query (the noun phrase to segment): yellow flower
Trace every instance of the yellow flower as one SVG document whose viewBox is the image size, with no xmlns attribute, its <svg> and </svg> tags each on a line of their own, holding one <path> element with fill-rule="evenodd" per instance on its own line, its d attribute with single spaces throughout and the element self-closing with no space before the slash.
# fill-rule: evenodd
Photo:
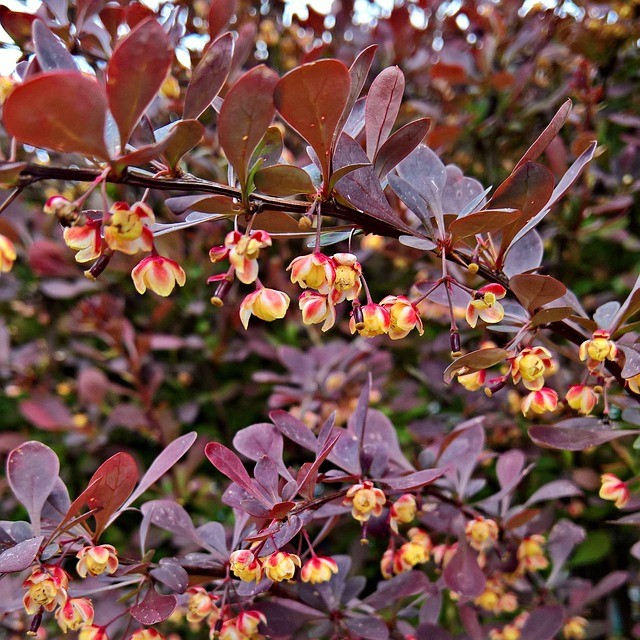
<svg viewBox="0 0 640 640">
<path fill-rule="evenodd" d="M 583 640 L 586 636 L 586 629 L 588 622 L 584 617 L 575 616 L 566 620 L 563 629 L 563 635 L 566 640 Z"/>
<path fill-rule="evenodd" d="M 280 319 L 285 316 L 290 303 L 289 297 L 283 292 L 263 287 L 260 287 L 245 297 L 240 306 L 239 313 L 241 321 L 245 329 L 247 329 L 251 315 L 255 315 L 256 317 L 265 321 L 272 321 L 276 319 Z"/>
<path fill-rule="evenodd" d="M 263 569 L 261 563 L 250 550 L 236 550 L 230 556 L 230 568 L 234 575 L 244 581 L 250 582 L 253 581 L 258 582 L 262 579 Z"/>
<path fill-rule="evenodd" d="M 75 556 L 79 559 L 76 569 L 79 575 L 84 579 L 88 574 L 92 576 L 96 576 L 105 572 L 112 575 L 118 567 L 117 553 L 113 545 L 104 545 L 83 547 Z"/>
<path fill-rule="evenodd" d="M 301 566 L 300 558 L 296 555 L 281 551 L 277 551 L 265 558 L 261 559 L 263 564 L 264 572 L 267 577 L 275 582 L 279 582 L 292 579 L 295 573 L 296 568 Z"/>
<path fill-rule="evenodd" d="M 469 521 L 466 526 L 465 533 L 471 547 L 479 551 L 485 551 L 494 545 L 498 538 L 499 530 L 497 523 L 493 520 L 478 516 L 473 520 Z"/>
<path fill-rule="evenodd" d="M 153 234 L 147 225 L 155 223 L 155 219 L 152 209 L 146 204 L 142 202 L 137 202 L 130 206 L 124 202 L 115 202 L 110 209 L 111 216 L 104 229 L 104 240 L 110 248 L 131 255 L 135 254 L 141 251 L 151 251 L 153 246 Z"/>
<path fill-rule="evenodd" d="M 92 625 L 94 617 L 94 609 L 90 600 L 86 598 L 70 598 L 60 608 L 55 616 L 58 623 L 64 634 L 69 630 L 75 631 L 86 625 L 88 626 Z"/>
<path fill-rule="evenodd" d="M 546 569 L 549 563 L 544 554 L 543 547 L 545 540 L 543 536 L 537 534 L 524 538 L 520 544 L 517 552 L 517 556 L 520 563 L 520 569 L 528 571 L 538 571 Z"/>
<path fill-rule="evenodd" d="M 389 311 L 379 304 L 369 303 L 361 307 L 362 317 L 362 323 L 358 324 L 353 314 L 350 319 L 349 327 L 352 334 L 357 330 L 360 335 L 366 337 L 373 337 L 388 333 L 391 326 L 391 317 Z"/>
<path fill-rule="evenodd" d="M 186 281 L 186 274 L 180 265 L 175 261 L 165 257 L 157 255 L 152 255 L 143 259 L 132 271 L 131 275 L 136 289 L 140 294 L 144 294 L 147 288 L 159 295 L 165 297 L 171 294 L 176 284 L 182 287 Z"/>
<path fill-rule="evenodd" d="M 389 336 L 392 340 L 403 339 L 413 328 L 417 329 L 419 335 L 423 335 L 424 332 L 422 320 L 416 306 L 412 304 L 406 296 L 387 296 L 379 303 L 390 313 L 390 321 Z"/>
<path fill-rule="evenodd" d="M 35 614 L 42 607 L 49 612 L 53 611 L 57 606 L 65 603 L 67 599 L 68 579 L 68 574 L 58 566 L 42 565 L 33 569 L 31 574 L 23 583 L 23 588 L 29 589 L 23 598 L 24 608 L 28 614 Z"/>
<path fill-rule="evenodd" d="M 532 391 L 523 399 L 521 408 L 523 415 L 527 416 L 528 412 L 531 410 L 535 413 L 540 414 L 553 411 L 557 408 L 558 400 L 558 396 L 555 391 L 546 387 L 544 387 L 539 390 Z"/>
<path fill-rule="evenodd" d="M 363 522 L 368 521 L 372 515 L 379 516 L 382 511 L 382 507 L 386 502 L 386 496 L 382 490 L 373 487 L 373 483 L 367 480 L 360 484 L 355 484 L 349 488 L 342 504 L 352 506 L 352 516 L 357 520 Z"/>
<path fill-rule="evenodd" d="M 616 475 L 610 473 L 601 474 L 601 489 L 600 487 L 599 495 L 602 499 L 615 502 L 615 506 L 619 508 L 624 507 L 629 500 L 630 496 L 629 490 L 626 483 L 619 479 Z"/>
<path fill-rule="evenodd" d="M 4 235 L 0 234 L 0 273 L 5 273 L 10 271 L 17 256 L 13 242 Z"/>
<path fill-rule="evenodd" d="M 591 387 L 583 385 L 573 385 L 568 391 L 565 397 L 570 407 L 575 410 L 584 415 L 589 415 L 598 402 L 599 396 Z"/>
<path fill-rule="evenodd" d="M 297 283 L 304 289 L 309 288 L 317 290 L 321 293 L 325 294 L 329 294 L 334 283 L 336 275 L 333 259 L 319 252 L 314 253 L 298 257 L 293 260 L 287 269 L 291 271 L 291 283 Z"/>
<path fill-rule="evenodd" d="M 615 360 L 618 354 L 618 350 L 614 342 L 610 339 L 609 333 L 603 330 L 596 330 L 593 334 L 591 339 L 583 342 L 580 346 L 579 351 L 579 356 L 582 361 L 586 360 L 589 371 L 595 371 L 606 360 Z"/>
<path fill-rule="evenodd" d="M 301 578 L 303 582 L 307 582 L 313 584 L 323 583 L 328 581 L 332 578 L 333 574 L 337 574 L 339 569 L 337 564 L 333 559 L 325 557 L 318 557 L 316 556 L 307 561 L 301 570 Z"/>
<path fill-rule="evenodd" d="M 196 586 L 188 589 L 186 593 L 189 597 L 187 604 L 187 621 L 195 623 L 200 622 L 212 614 L 217 614 L 217 608 L 214 602 L 215 596 L 210 595 L 202 586 Z"/>
<path fill-rule="evenodd" d="M 428 562 L 429 558 L 429 553 L 421 543 L 415 541 L 411 541 L 402 545 L 395 555 L 393 567 L 396 574 L 399 574 L 410 569 L 418 564 L 422 564 Z"/>
<path fill-rule="evenodd" d="M 536 391 L 541 389 L 544 385 L 544 375 L 549 374 L 552 367 L 551 355 L 549 351 L 543 347 L 535 346 L 537 347 L 523 349 L 512 362 L 512 367 L 511 371 L 514 384 L 516 384 L 522 379 L 524 386 L 531 391 Z"/>
<path fill-rule="evenodd" d="M 398 530 L 398 523 L 406 524 L 412 521 L 416 516 L 417 508 L 415 497 L 410 494 L 404 494 L 397 499 L 392 505 L 390 509 L 390 526 L 397 534 Z"/>
<path fill-rule="evenodd" d="M 498 301 L 506 296 L 506 289 L 501 285 L 493 283 L 480 288 L 473 299 L 468 303 L 466 311 L 466 320 L 471 327 L 475 327 L 479 318 L 486 323 L 491 324 L 500 322 L 504 316 L 504 308 Z"/>
</svg>

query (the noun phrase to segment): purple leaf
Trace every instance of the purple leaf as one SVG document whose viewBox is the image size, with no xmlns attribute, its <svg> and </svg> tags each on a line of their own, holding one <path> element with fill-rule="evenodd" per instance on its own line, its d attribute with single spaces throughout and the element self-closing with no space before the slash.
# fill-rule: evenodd
<svg viewBox="0 0 640 640">
<path fill-rule="evenodd" d="M 68 70 L 73 71 L 77 71 L 78 67 L 73 57 L 69 52 L 64 44 L 56 37 L 40 19 L 35 19 L 32 25 L 33 42 L 39 67 L 43 71 Z"/>
<path fill-rule="evenodd" d="M 345 617 L 344 622 L 345 626 L 358 637 L 367 640 L 387 640 L 389 637 L 389 631 L 385 623 L 380 619 L 371 615 L 364 616 L 360 615 L 356 616 L 354 615 L 351 617 Z"/>
<path fill-rule="evenodd" d="M 571 608 L 572 612 L 576 612 L 583 608 L 588 604 L 595 601 L 600 600 L 605 596 L 619 588 L 629 580 L 629 573 L 625 571 L 614 571 L 606 576 L 593 587 L 584 594 L 577 598 L 572 599 Z"/>
<path fill-rule="evenodd" d="M 42 509 L 58 478 L 59 468 L 59 461 L 55 453 L 48 447 L 36 441 L 29 441 L 10 452 L 7 461 L 7 480 L 17 500 L 23 504 L 27 511 L 36 536 L 40 533 L 40 520 Z"/>
<path fill-rule="evenodd" d="M 548 537 L 547 550 L 552 561 L 552 571 L 545 583 L 552 588 L 555 584 L 564 564 L 576 545 L 584 541 L 586 536 L 585 530 L 568 520 L 564 519 L 557 522 L 553 527 Z"/>
<path fill-rule="evenodd" d="M 291 479 L 291 475 L 285 466 L 282 459 L 283 449 L 283 439 L 281 433 L 274 425 L 267 423 L 258 423 L 242 429 L 235 434 L 233 441 L 233 446 L 239 453 L 256 462 L 263 457 L 270 459 L 276 467 L 279 473 L 286 479 Z"/>
<path fill-rule="evenodd" d="M 142 624 L 147 626 L 159 623 L 169 618 L 174 611 L 177 605 L 177 598 L 173 595 L 162 595 L 157 593 L 152 586 L 148 591 L 144 600 L 140 603 L 131 607 L 129 611 L 132 617 Z"/>
<path fill-rule="evenodd" d="M 525 457 L 521 450 L 514 449 L 499 456 L 496 466 L 496 474 L 502 489 L 514 487 L 518 483 L 522 476 L 522 472 L 524 468 L 525 461 Z"/>
<path fill-rule="evenodd" d="M 270 412 L 269 417 L 282 434 L 297 444 L 311 451 L 316 452 L 316 440 L 312 432 L 307 425 L 287 412 L 280 410 Z"/>
<path fill-rule="evenodd" d="M 503 272 L 510 278 L 515 275 L 538 268 L 541 265 L 544 252 L 543 242 L 540 236 L 535 230 L 531 230 L 512 245 L 511 249 L 507 254 L 503 267 Z"/>
<path fill-rule="evenodd" d="M 445 630 L 438 626 L 433 624 L 426 623 L 419 625 L 416 631 L 417 640 L 452 640 L 452 636 Z"/>
<path fill-rule="evenodd" d="M 196 119 L 205 111 L 224 85 L 230 69 L 234 46 L 232 33 L 225 33 L 211 44 L 194 70 L 185 95 L 183 117 L 185 119 Z"/>
<path fill-rule="evenodd" d="M 526 501 L 525 506 L 530 506 L 538 502 L 549 500 L 559 499 L 583 494 L 580 490 L 572 481 L 560 479 L 550 482 L 536 490 L 532 496 Z"/>
<path fill-rule="evenodd" d="M 365 603 L 377 610 L 391 606 L 398 599 L 407 597 L 427 592 L 430 590 L 430 583 L 428 577 L 423 572 L 415 571 L 408 571 L 378 584 L 376 591 L 364 600 Z"/>
<path fill-rule="evenodd" d="M 191 518 L 187 512 L 182 506 L 171 500 L 154 500 L 143 504 L 141 508 L 144 518 L 140 528 L 141 545 L 144 549 L 146 536 L 150 524 L 179 536 L 183 536 L 186 538 L 199 544 L 202 543 L 193 524 Z"/>
<path fill-rule="evenodd" d="M 73 424 L 73 416 L 65 404 L 58 397 L 38 394 L 35 394 L 29 399 L 22 400 L 19 404 L 20 413 L 30 422 L 37 427 L 49 431 L 57 431 L 69 429 Z"/>
<path fill-rule="evenodd" d="M 25 540 L 6 550 L 0 554 L 0 574 L 16 572 L 20 572 L 28 568 L 34 560 L 37 554 L 44 537 L 40 536 L 29 540 Z"/>
<path fill-rule="evenodd" d="M 458 607 L 460 619 L 471 640 L 485 640 L 486 636 L 479 622 L 477 612 L 471 607 L 462 605 Z"/>
<path fill-rule="evenodd" d="M 189 577 L 186 571 L 178 562 L 175 558 L 161 558 L 158 567 L 150 571 L 150 575 L 157 581 L 162 583 L 175 593 L 181 594 L 185 592 L 188 587 L 189 581 Z"/>
<path fill-rule="evenodd" d="M 620 345 L 619 348 L 623 352 L 625 357 L 624 364 L 621 374 L 624 379 L 628 379 L 634 377 L 640 373 L 640 352 L 634 347 L 624 345 Z"/>
<path fill-rule="evenodd" d="M 540 446 L 571 451 L 584 450 L 623 437 L 640 434 L 640 430 L 611 429 L 595 418 L 574 418 L 552 425 L 535 425 L 529 428 L 529 435 L 534 442 Z"/>
<path fill-rule="evenodd" d="M 371 392 L 371 376 L 369 376 L 366 383 L 362 388 L 354 411 L 350 416 L 348 420 L 348 429 L 355 435 L 358 440 L 362 440 L 365 429 L 365 424 L 369 407 Z"/>
<path fill-rule="evenodd" d="M 301 495 L 312 497 L 319 469 L 321 465 L 333 449 L 341 435 L 340 433 L 335 433 L 329 437 L 325 444 L 318 454 L 315 461 L 307 467 L 301 469 L 297 481 L 298 487 L 298 491 Z"/>
<path fill-rule="evenodd" d="M 522 629 L 520 640 L 552 640 L 561 629 L 564 621 L 565 615 L 564 609 L 559 606 L 542 606 L 531 611 Z"/>
<path fill-rule="evenodd" d="M 382 478 L 377 481 L 388 487 L 387 493 L 399 493 L 408 491 L 412 491 L 421 487 L 431 484 L 445 473 L 445 469 L 427 469 L 414 472 L 407 475 L 396 478 Z"/>
<path fill-rule="evenodd" d="M 213 442 L 206 445 L 205 450 L 205 454 L 214 467 L 264 505 L 268 507 L 272 506 L 262 493 L 256 488 L 237 455 L 229 449 L 220 443 Z"/>
<path fill-rule="evenodd" d="M 484 190 L 482 184 L 475 179 L 465 176 L 460 169 L 456 165 L 450 164 L 445 167 L 447 179 L 442 195 L 442 208 L 444 213 L 449 213 L 461 215 L 469 215 L 474 209 L 467 210 L 469 206 L 474 204 L 479 207 L 484 198 Z"/>
<path fill-rule="evenodd" d="M 445 467 L 449 464 L 451 470 L 447 472 L 447 476 L 452 478 L 458 494 L 464 496 L 470 479 L 484 445 L 484 430 L 481 424 L 477 423 L 469 427 L 455 431 L 445 438 L 443 445 L 444 449 L 438 461 L 439 466 Z"/>
<path fill-rule="evenodd" d="M 255 608 L 265 614 L 267 619 L 267 629 L 269 633 L 277 637 L 293 637 L 294 633 L 306 623 L 316 619 L 323 619 L 326 614 L 302 603 L 289 599 L 272 597 L 268 600 L 263 600 L 256 603 Z"/>
<path fill-rule="evenodd" d="M 197 432 L 191 432 L 178 438 L 169 444 L 158 456 L 151 465 L 140 481 L 137 487 L 122 507 L 123 509 L 127 507 L 131 504 L 181 459 L 191 447 L 197 438 Z"/>
<path fill-rule="evenodd" d="M 463 597 L 471 599 L 476 597 L 482 593 L 485 587 L 486 579 L 478 564 L 477 559 L 475 554 L 468 545 L 465 540 L 461 539 L 458 544 L 457 550 L 455 554 L 446 566 L 443 573 L 443 577 L 446 584 L 449 588 L 457 592 Z"/>
<path fill-rule="evenodd" d="M 397 66 L 386 68 L 373 80 L 366 99 L 365 121 L 366 137 L 366 154 L 373 161 L 380 147 L 387 139 L 392 129 L 398 114 L 404 91 L 405 84 L 404 73 Z"/>
<path fill-rule="evenodd" d="M 379 148 L 375 158 L 374 166 L 376 174 L 381 180 L 385 178 L 391 170 L 405 158 L 423 141 L 429 130 L 431 123 L 430 118 L 423 118 L 409 123 L 399 129 L 384 142 Z"/>
</svg>

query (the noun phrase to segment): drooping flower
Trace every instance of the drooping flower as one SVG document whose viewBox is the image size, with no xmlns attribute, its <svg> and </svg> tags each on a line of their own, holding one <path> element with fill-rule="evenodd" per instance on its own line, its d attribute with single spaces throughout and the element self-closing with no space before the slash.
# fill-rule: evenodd
<svg viewBox="0 0 640 640">
<path fill-rule="evenodd" d="M 228 257 L 235 270 L 238 279 L 246 285 L 255 282 L 259 271 L 258 258 L 261 249 L 271 246 L 272 240 L 269 234 L 261 229 L 242 234 L 235 230 L 228 233 L 225 239 L 224 246 L 213 247 L 209 253 L 212 262 L 217 262 Z"/>
<path fill-rule="evenodd" d="M 390 319 L 389 337 L 393 340 L 397 340 L 406 337 L 411 330 L 417 329 L 419 335 L 423 335 L 424 331 L 421 317 L 417 308 L 406 296 L 386 296 L 379 304 L 389 311 Z"/>
<path fill-rule="evenodd" d="M 9 238 L 1 234 L 0 235 L 0 273 L 8 273 L 12 268 L 17 256 L 14 244 Z"/>
<path fill-rule="evenodd" d="M 357 330 L 360 335 L 366 337 L 373 337 L 388 333 L 391 325 L 391 319 L 389 311 L 379 304 L 369 303 L 361 307 L 363 321 L 361 326 L 357 325 L 353 314 L 350 319 L 349 327 L 352 334 Z"/>
<path fill-rule="evenodd" d="M 234 575 L 244 581 L 249 582 L 253 581 L 258 582 L 262 579 L 263 572 L 263 568 L 258 558 L 256 558 L 252 552 L 248 550 L 238 550 L 231 553 L 229 560 L 230 564 L 230 568 Z"/>
<path fill-rule="evenodd" d="M 479 289 L 476 293 L 474 299 L 469 302 L 466 311 L 466 320 L 471 327 L 475 327 L 479 318 L 488 324 L 492 324 L 500 322 L 504 316 L 504 307 L 497 301 L 506 297 L 506 290 L 501 284 L 491 283 Z"/>
<path fill-rule="evenodd" d="M 389 548 L 384 552 L 381 561 L 380 566 L 381 574 L 385 579 L 389 579 L 393 577 L 394 556 L 395 554 L 393 549 Z"/>
<path fill-rule="evenodd" d="M 345 300 L 354 300 L 359 296 L 362 286 L 361 278 L 362 272 L 362 268 L 355 255 L 351 253 L 338 253 L 331 256 L 335 267 L 335 280 L 333 284 L 332 301 L 335 305 Z"/>
<path fill-rule="evenodd" d="M 372 515 L 378 517 L 382 512 L 382 508 L 386 501 L 386 496 L 382 490 L 374 487 L 371 481 L 367 480 L 362 483 L 353 485 L 347 491 L 343 504 L 352 506 L 352 515 L 357 521 L 365 522 L 369 520 Z"/>
<path fill-rule="evenodd" d="M 524 538 L 518 547 L 517 556 L 521 570 L 534 572 L 546 569 L 549 563 L 544 553 L 543 548 L 545 541 L 544 537 L 535 533 L 534 535 Z"/>
<path fill-rule="evenodd" d="M 300 573 L 302 581 L 314 584 L 323 583 L 328 581 L 332 578 L 333 574 L 337 574 L 339 570 L 337 564 L 332 558 L 315 556 L 309 559 L 302 568 Z"/>
<path fill-rule="evenodd" d="M 317 252 L 295 258 L 286 269 L 291 271 L 290 279 L 292 283 L 297 283 L 304 289 L 309 288 L 314 289 L 324 294 L 329 294 L 334 284 L 336 275 L 334 262 L 330 257 L 318 252 Z"/>
<path fill-rule="evenodd" d="M 56 194 L 48 198 L 43 208 L 44 214 L 53 215 L 60 219 L 68 219 L 76 214 L 77 210 L 77 205 L 60 194 Z"/>
<path fill-rule="evenodd" d="M 131 636 L 130 640 L 165 640 L 165 636 L 153 628 L 149 627 L 150 628 L 145 628 L 136 630 Z"/>
<path fill-rule="evenodd" d="M 245 297 L 240 306 L 239 313 L 241 321 L 246 330 L 251 316 L 254 315 L 258 318 L 267 321 L 272 321 L 276 319 L 280 319 L 285 316 L 290 303 L 289 297 L 283 292 L 277 290 L 261 287 Z"/>
<path fill-rule="evenodd" d="M 407 533 L 410 541 L 417 544 L 421 545 L 425 550 L 429 555 L 433 549 L 433 543 L 428 533 L 422 529 L 418 527 L 412 527 Z"/>
<path fill-rule="evenodd" d="M 402 545 L 399 550 L 395 553 L 393 567 L 394 573 L 399 574 L 409 570 L 418 564 L 422 564 L 428 562 L 429 558 L 429 553 L 424 546 L 415 541 L 410 541 Z"/>
<path fill-rule="evenodd" d="M 329 296 L 312 290 L 307 289 L 300 294 L 299 301 L 299 307 L 302 312 L 302 316 L 304 324 L 318 324 L 323 321 L 322 332 L 326 331 L 333 327 L 336 317 L 335 307 L 331 301 Z"/>
<path fill-rule="evenodd" d="M 152 209 L 146 203 L 137 202 L 130 206 L 124 202 L 115 202 L 110 209 L 111 216 L 104 227 L 104 238 L 106 243 L 112 250 L 121 252 L 132 256 L 140 251 L 151 251 L 153 246 L 153 235 L 148 226 L 155 222 L 155 217 Z"/>
<path fill-rule="evenodd" d="M 263 636 L 259 634 L 259 623 L 266 624 L 267 620 L 265 615 L 261 612 L 257 611 L 243 611 L 235 618 L 225 620 L 220 631 L 219 636 L 214 636 L 213 627 L 211 638 L 218 637 L 222 640 L 262 640 Z"/>
<path fill-rule="evenodd" d="M 415 497 L 411 494 L 403 494 L 390 506 L 390 526 L 397 534 L 398 530 L 398 523 L 406 524 L 412 521 L 416 517 L 417 507 Z"/>
<path fill-rule="evenodd" d="M 539 390 L 530 392 L 523 400 L 521 406 L 522 413 L 526 416 L 530 410 L 538 414 L 554 411 L 557 407 L 558 401 L 558 396 L 555 391 L 546 387 L 544 387 Z"/>
<path fill-rule="evenodd" d="M 292 579 L 295 573 L 296 568 L 301 566 L 300 558 L 296 555 L 281 551 L 277 551 L 266 557 L 261 559 L 266 576 L 275 582 L 279 582 Z"/>
<path fill-rule="evenodd" d="M 599 495 L 602 499 L 615 502 L 616 507 L 621 508 L 626 505 L 630 498 L 630 493 L 627 484 L 618 478 L 615 474 L 609 473 L 601 474 L 601 487 L 599 493 Z"/>
<path fill-rule="evenodd" d="M 535 347 L 523 349 L 512 361 L 511 366 L 511 372 L 514 384 L 516 384 L 521 380 L 526 388 L 532 391 L 540 390 L 544 385 L 544 377 L 552 367 L 551 353 L 545 348 L 536 345 Z"/>
<path fill-rule="evenodd" d="M 479 516 L 467 522 L 465 533 L 471 547 L 479 551 L 485 551 L 494 546 L 498 538 L 499 532 L 499 528 L 497 524 L 494 520 Z"/>
<path fill-rule="evenodd" d="M 463 387 L 469 391 L 476 391 L 482 388 L 486 379 L 486 371 L 483 369 L 469 372 L 468 367 L 463 367 L 456 372 L 457 380 Z"/>
<path fill-rule="evenodd" d="M 76 556 L 79 560 L 76 569 L 78 574 L 84 579 L 87 575 L 96 576 L 103 573 L 112 574 L 118 569 L 118 561 L 116 549 L 112 545 L 104 544 L 106 545 L 88 546 L 79 550 Z"/>
<path fill-rule="evenodd" d="M 69 248 L 77 252 L 74 259 L 79 263 L 83 263 L 97 259 L 101 255 L 102 251 L 101 225 L 99 221 L 95 220 L 87 220 L 84 225 L 78 226 L 66 227 L 63 232 L 63 237 L 66 244 Z"/>
<path fill-rule="evenodd" d="M 580 345 L 579 352 L 580 359 L 587 362 L 587 366 L 590 371 L 595 371 L 600 367 L 601 363 L 607 360 L 613 361 L 617 358 L 618 352 L 617 346 L 610 338 L 610 334 L 603 330 L 596 330 L 593 334 L 591 339 L 585 341 Z"/>
<path fill-rule="evenodd" d="M 585 618 L 578 616 L 573 616 L 566 620 L 563 626 L 563 637 L 567 640 L 584 640 L 586 637 L 586 630 L 588 622 Z"/>
<path fill-rule="evenodd" d="M 83 626 L 79 633 L 78 640 L 109 640 L 107 633 L 105 628 L 100 626 L 94 625 L 87 625 Z"/>
<path fill-rule="evenodd" d="M 640 374 L 639 374 L 627 379 L 626 382 L 629 388 L 632 392 L 636 394 L 640 394 Z"/>
<path fill-rule="evenodd" d="M 94 609 L 90 600 L 86 598 L 69 598 L 60 608 L 57 612 L 55 617 L 60 627 L 65 634 L 68 630 L 75 631 L 86 625 L 92 625 L 94 617 Z"/>
<path fill-rule="evenodd" d="M 53 611 L 57 606 L 66 603 L 69 576 L 61 567 L 52 565 L 41 565 L 33 569 L 31 574 L 23 583 L 23 588 L 29 589 L 23 598 L 24 608 L 28 614 L 34 614 L 42 607 L 49 612 Z"/>
<path fill-rule="evenodd" d="M 186 280 L 186 274 L 180 265 L 173 260 L 159 255 L 150 255 L 143 259 L 132 271 L 131 275 L 136 289 L 140 294 L 144 294 L 148 288 L 149 289 L 159 295 L 164 297 L 169 296 L 177 284 L 184 287 Z"/>
<path fill-rule="evenodd" d="M 591 413 L 598 402 L 599 397 L 592 387 L 584 385 L 573 385 L 568 391 L 565 397 L 567 402 L 571 408 L 586 416 Z"/>
<path fill-rule="evenodd" d="M 200 622 L 211 615 L 217 613 L 217 607 L 215 603 L 216 597 L 208 593 L 207 590 L 200 586 L 195 586 L 187 589 L 186 593 L 189 597 L 187 604 L 187 613 L 186 617 L 188 622 L 196 623 Z"/>
</svg>

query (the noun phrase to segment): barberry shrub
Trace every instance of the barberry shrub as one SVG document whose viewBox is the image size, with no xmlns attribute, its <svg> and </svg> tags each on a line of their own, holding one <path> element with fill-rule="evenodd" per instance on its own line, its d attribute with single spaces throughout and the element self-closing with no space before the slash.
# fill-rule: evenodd
<svg viewBox="0 0 640 640">
<path fill-rule="evenodd" d="M 640 557 L 629 526 L 640 522 L 633 486 L 639 463 L 632 437 L 640 435 L 640 290 L 636 191 L 640 184 L 637 101 L 639 3 L 623 2 L 521 6 L 522 2 L 401 2 L 392 9 L 335 2 L 327 14 L 262 2 L 162 3 L 47 1 L 33 14 L 0 6 L 0 20 L 17 63 L 1 80 L 0 186 L 7 191 L 0 207 L 0 373 L 6 385 L 0 442 L 7 468 L 0 528 L 0 629 L 13 636 L 57 637 L 75 631 L 81 640 L 192 638 L 258 640 L 262 638 L 539 640 L 640 636 L 640 627 L 622 587 L 637 581 L 630 556 Z"/>
</svg>

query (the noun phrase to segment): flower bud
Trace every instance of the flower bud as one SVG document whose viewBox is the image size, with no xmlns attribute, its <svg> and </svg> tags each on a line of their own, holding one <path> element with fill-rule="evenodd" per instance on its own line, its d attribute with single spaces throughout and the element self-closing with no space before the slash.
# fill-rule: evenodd
<svg viewBox="0 0 640 640">
<path fill-rule="evenodd" d="M 258 582 L 262 579 L 263 572 L 263 568 L 260 562 L 250 550 L 237 550 L 231 554 L 229 559 L 231 572 L 237 577 L 244 581 L 249 582 L 253 581 Z"/>
<path fill-rule="evenodd" d="M 214 601 L 217 597 L 211 595 L 202 586 L 196 586 L 188 589 L 186 592 L 189 597 L 187 604 L 187 613 L 186 617 L 188 622 L 196 623 L 200 622 L 212 614 L 217 613 L 217 608 Z"/>
<path fill-rule="evenodd" d="M 60 608 L 57 612 L 55 617 L 61 629 L 65 634 L 68 630 L 75 631 L 86 625 L 92 625 L 94 617 L 94 609 L 90 600 L 86 598 L 69 598 Z"/>
<path fill-rule="evenodd" d="M 6 273 L 10 271 L 17 256 L 13 242 L 7 237 L 1 234 L 0 235 L 0 273 Z"/>
<path fill-rule="evenodd" d="M 532 391 L 523 399 L 521 407 L 523 415 L 527 416 L 528 413 L 531 409 L 534 413 L 541 414 L 547 412 L 551 412 L 556 410 L 558 402 L 558 396 L 555 391 L 546 387 L 544 387 L 537 391 Z"/>
<path fill-rule="evenodd" d="M 583 385 L 573 385 L 568 391 L 565 397 L 568 404 L 573 409 L 584 415 L 590 414 L 598 402 L 599 397 L 591 387 Z"/>
<path fill-rule="evenodd" d="M 186 279 L 186 274 L 180 265 L 175 261 L 165 257 L 157 255 L 152 255 L 143 259 L 132 271 L 131 275 L 136 289 L 140 294 L 144 294 L 147 288 L 159 295 L 166 298 L 173 290 L 177 283 L 180 287 L 184 286 Z"/>
<path fill-rule="evenodd" d="M 390 526 L 397 534 L 398 530 L 398 523 L 406 524 L 412 521 L 416 517 L 417 507 L 415 497 L 411 494 L 402 494 L 392 505 L 390 509 Z"/>
<path fill-rule="evenodd" d="M 321 253 L 314 252 L 310 254 L 297 257 L 292 261 L 287 269 L 291 271 L 291 283 L 297 283 L 304 289 L 308 288 L 316 290 L 324 294 L 329 294 L 334 283 L 336 274 L 333 260 L 329 257 Z"/>
</svg>

